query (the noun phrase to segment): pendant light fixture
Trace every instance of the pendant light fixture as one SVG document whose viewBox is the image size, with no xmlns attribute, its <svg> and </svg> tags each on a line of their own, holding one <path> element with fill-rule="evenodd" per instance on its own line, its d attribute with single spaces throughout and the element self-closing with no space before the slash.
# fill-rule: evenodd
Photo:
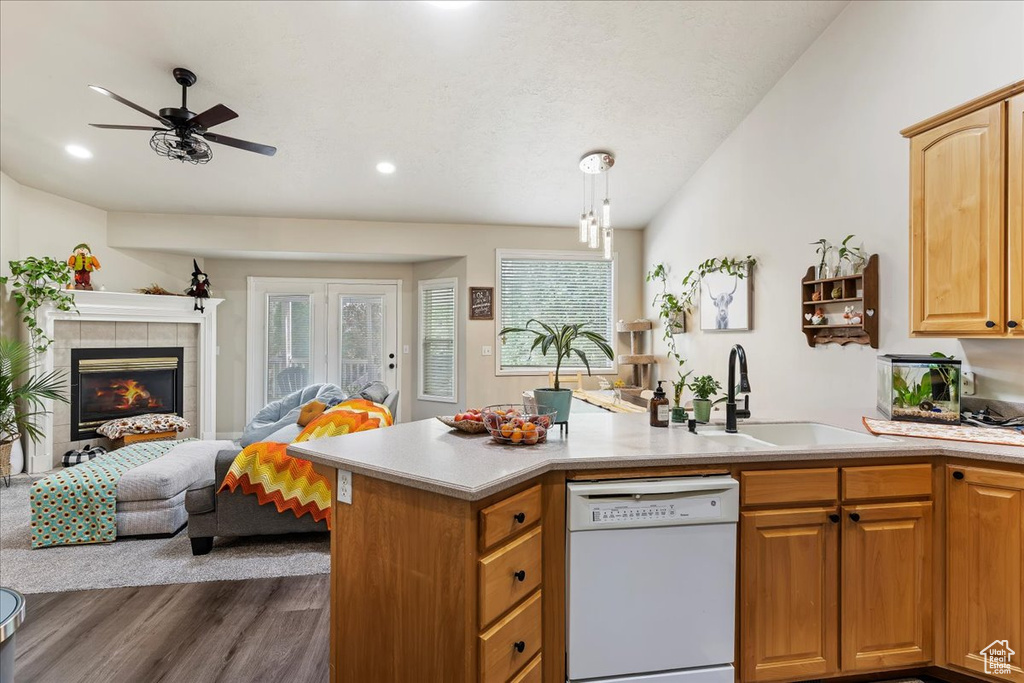
<svg viewBox="0 0 1024 683">
<path fill-rule="evenodd" d="M 615 162 L 614 155 L 604 151 L 593 151 L 580 158 L 579 166 L 584 175 L 584 206 L 579 225 L 579 238 L 581 243 L 586 243 L 589 248 L 596 249 L 604 247 L 604 258 L 611 260 L 612 253 L 611 205 L 609 195 L 609 172 Z M 595 215 L 596 176 L 605 174 L 605 197 L 599 209 L 599 215 Z M 587 207 L 587 194 L 586 181 L 589 175 L 591 182 L 589 211 Z"/>
</svg>

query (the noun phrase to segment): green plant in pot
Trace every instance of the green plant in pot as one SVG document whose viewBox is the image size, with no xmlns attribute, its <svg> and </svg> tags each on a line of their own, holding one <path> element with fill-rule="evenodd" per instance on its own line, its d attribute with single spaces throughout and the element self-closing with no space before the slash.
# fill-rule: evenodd
<svg viewBox="0 0 1024 683">
<path fill-rule="evenodd" d="M 722 388 L 719 382 L 711 375 L 704 375 L 696 378 L 687 385 L 694 394 L 693 406 L 694 412 L 694 416 L 697 422 L 706 423 L 710 421 L 710 416 L 712 404 L 711 398 L 717 395 L 718 391 Z"/>
<path fill-rule="evenodd" d="M 565 423 L 568 419 L 571 405 L 572 393 L 571 389 L 562 389 L 560 385 L 560 371 L 563 361 L 575 354 L 586 368 L 588 376 L 592 375 L 589 360 L 584 351 L 574 346 L 579 340 L 587 340 L 595 346 L 610 360 L 614 358 L 613 349 L 607 340 L 600 334 L 583 329 L 586 324 L 580 323 L 559 325 L 546 323 L 531 318 L 523 328 L 509 327 L 503 328 L 498 334 L 504 341 L 505 335 L 513 333 L 527 333 L 535 336 L 530 352 L 539 347 L 542 355 L 547 356 L 550 349 L 556 354 L 553 388 L 546 387 L 535 389 L 534 393 L 539 411 L 542 406 L 550 412 L 557 412 L 556 421 Z"/>
<path fill-rule="evenodd" d="M 674 423 L 684 423 L 689 419 L 686 410 L 681 403 L 683 392 L 687 386 L 686 379 L 693 372 L 691 371 L 684 374 L 680 373 L 677 379 L 672 383 L 673 391 L 673 406 L 671 410 L 671 421 Z"/>
<path fill-rule="evenodd" d="M 63 382 L 65 375 L 61 370 L 39 375 L 33 373 L 37 366 L 33 361 L 32 348 L 26 343 L 0 336 L 0 473 L 9 476 L 11 445 L 22 433 L 35 443 L 44 436 L 35 423 L 36 418 L 47 414 L 45 400 L 61 401 L 67 403 L 68 399 L 62 393 Z"/>
</svg>

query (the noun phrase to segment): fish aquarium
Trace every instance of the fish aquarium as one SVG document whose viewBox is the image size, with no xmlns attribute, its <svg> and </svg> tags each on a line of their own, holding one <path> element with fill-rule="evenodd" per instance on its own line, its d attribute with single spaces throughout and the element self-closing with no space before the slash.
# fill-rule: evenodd
<svg viewBox="0 0 1024 683">
<path fill-rule="evenodd" d="M 935 354 L 930 356 L 900 355 L 887 354 L 878 357 L 877 372 L 877 408 L 887 419 L 945 424 L 960 424 L 960 393 L 961 361 Z"/>
</svg>

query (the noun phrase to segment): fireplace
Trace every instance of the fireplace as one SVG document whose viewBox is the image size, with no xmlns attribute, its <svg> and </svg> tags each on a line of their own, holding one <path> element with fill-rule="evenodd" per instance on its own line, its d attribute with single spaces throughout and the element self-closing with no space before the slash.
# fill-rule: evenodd
<svg viewBox="0 0 1024 683">
<path fill-rule="evenodd" d="M 96 429 L 106 421 L 143 414 L 160 413 L 183 415 L 183 347 L 149 348 L 80 348 L 71 350 L 71 441 L 97 437 Z"/>
</svg>

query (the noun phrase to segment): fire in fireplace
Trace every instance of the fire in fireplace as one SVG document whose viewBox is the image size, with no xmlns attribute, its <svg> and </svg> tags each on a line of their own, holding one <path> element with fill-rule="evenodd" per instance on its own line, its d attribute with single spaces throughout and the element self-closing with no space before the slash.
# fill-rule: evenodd
<svg viewBox="0 0 1024 683">
<path fill-rule="evenodd" d="M 150 413 L 183 414 L 183 349 L 179 347 L 160 348 L 131 348 L 73 349 L 71 361 L 71 441 L 97 437 L 96 428 L 108 420 Z"/>
</svg>

